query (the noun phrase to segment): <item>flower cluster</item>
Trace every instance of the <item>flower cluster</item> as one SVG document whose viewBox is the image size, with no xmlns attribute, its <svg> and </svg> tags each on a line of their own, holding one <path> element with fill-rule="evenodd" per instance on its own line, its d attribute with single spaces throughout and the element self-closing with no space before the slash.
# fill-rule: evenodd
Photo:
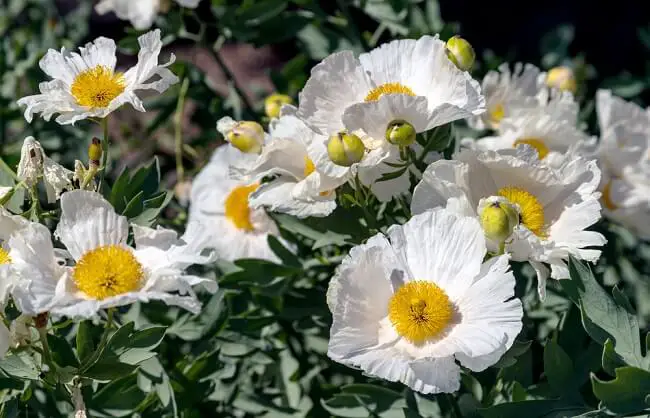
<svg viewBox="0 0 650 418">
<path fill-rule="evenodd" d="M 25 139 L 15 187 L 3 190 L 2 203 L 19 187 L 29 190 L 33 208 L 24 216 L 0 208 L 0 304 L 10 300 L 24 316 L 50 315 L 75 319 L 91 318 L 115 307 L 157 300 L 198 314 L 202 308 L 194 287 L 217 292 L 217 281 L 188 273 L 189 266 L 252 258 L 282 263 L 273 243 L 279 243 L 291 254 L 299 247 L 284 236 L 276 214 L 298 218 L 324 218 L 354 205 L 364 213 L 363 225 L 371 232 L 345 255 L 329 282 L 326 299 L 332 318 L 327 354 L 332 360 L 423 393 L 455 392 L 460 386 L 461 367 L 480 372 L 493 365 L 512 347 L 523 326 L 524 309 L 515 289 L 514 262 L 529 263 L 537 274 L 539 301 L 546 300 L 547 279 L 569 279 L 569 257 L 596 263 L 607 239 L 591 228 L 605 215 L 650 238 L 650 113 L 601 90 L 596 97 L 601 139 L 589 136 L 578 123 L 579 106 L 574 97 L 576 82 L 568 67 L 544 73 L 532 65 L 503 66 L 485 75 L 482 85 L 469 74 L 475 55 L 467 41 L 455 36 L 445 43 L 437 36 L 391 41 L 357 57 L 351 51 L 336 52 L 315 65 L 294 106 L 291 97 L 275 93 L 264 102 L 268 124 L 222 117 L 215 128 L 229 144 L 219 147 L 192 182 L 186 231 L 180 236 L 173 230 L 139 225 L 116 208 L 115 200 L 100 194 L 106 169 L 107 137 L 90 145 L 88 167 L 78 161 L 73 172 L 51 160 L 33 137 Z M 139 36 L 138 64 L 123 72 L 116 69 L 115 42 L 102 37 L 74 52 L 49 50 L 39 65 L 52 80 L 39 84 L 40 94 L 19 99 L 28 122 L 36 112 L 63 125 L 86 119 L 106 124 L 106 117 L 125 103 L 144 112 L 138 90 L 164 91 L 179 81 L 166 64 L 157 63 L 162 45 L 159 29 Z M 162 4 L 148 1 L 146 10 L 131 7 L 133 2 L 103 0 L 96 6 L 101 13 L 111 10 L 140 29 L 150 26 Z M 60 202 L 54 223 L 40 218 L 37 186 L 42 183 L 50 203 Z M 399 204 L 405 216 L 379 224 L 371 205 L 383 211 Z M 0 322 L 0 350 L 5 353 L 15 338 Z M 455 138 L 454 123 L 465 123 L 474 130 L 471 138 Z M 198 1 L 177 1 L 186 7 L 196 7 Z"/>
</svg>

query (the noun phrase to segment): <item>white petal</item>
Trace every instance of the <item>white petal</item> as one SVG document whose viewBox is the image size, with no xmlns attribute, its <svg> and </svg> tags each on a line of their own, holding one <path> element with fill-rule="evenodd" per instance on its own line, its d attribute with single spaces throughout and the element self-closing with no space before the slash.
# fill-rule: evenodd
<svg viewBox="0 0 650 418">
<path fill-rule="evenodd" d="M 144 30 L 149 28 L 152 24 L 157 14 L 159 8 L 160 0 L 140 0 L 136 1 L 126 0 L 102 0 L 94 7 L 98 14 L 104 14 L 113 11 L 119 19 L 125 20 L 129 20 L 137 30 Z"/>
<path fill-rule="evenodd" d="M 87 251 L 106 245 L 125 245 L 128 237 L 128 222 L 126 217 L 118 215 L 110 204 L 99 193 L 81 190 L 74 190 L 63 194 L 61 198 L 61 218 L 55 234 L 63 243 L 76 261 Z"/>
<path fill-rule="evenodd" d="M 429 165 L 423 175 L 422 179 L 414 189 L 411 205 L 411 210 L 413 214 L 418 214 L 430 209 L 441 207 L 445 207 L 458 213 L 467 216 L 475 215 L 476 206 L 479 202 L 472 202 L 468 200 L 470 187 L 469 182 L 469 168 L 468 164 L 458 161 L 450 160 L 440 160 Z"/>
<path fill-rule="evenodd" d="M 343 51 L 331 55 L 312 68 L 310 77 L 299 96 L 299 104 L 298 117 L 319 134 L 328 136 L 338 132 L 344 128 L 341 118 L 346 108 L 354 103 L 361 102 L 372 88 L 362 67 L 351 51 Z"/>
<path fill-rule="evenodd" d="M 43 169 L 43 173 L 46 183 L 54 189 L 55 195 L 55 200 L 59 198 L 63 190 L 73 187 L 72 180 L 74 173 L 54 161 L 48 157 L 44 157 Z M 49 202 L 53 204 L 53 201 Z"/>
<path fill-rule="evenodd" d="M 201 0 L 175 0 L 178 4 L 184 7 L 192 8 L 196 8 L 198 5 L 200 1 Z"/>
<path fill-rule="evenodd" d="M 463 294 L 480 271 L 482 260 L 486 253 L 486 247 L 484 234 L 477 220 L 469 217 L 460 217 L 448 211 L 439 209 L 429 211 L 412 217 L 406 224 L 389 228 L 388 235 L 396 252 L 404 254 L 413 275 L 417 280 L 425 280 L 434 282 L 442 288 L 452 300 Z"/>
<path fill-rule="evenodd" d="M 132 90 L 153 89 L 160 93 L 164 92 L 170 86 L 178 82 L 179 78 L 166 68 L 174 62 L 175 58 L 173 54 L 171 54 L 169 63 L 158 65 L 158 58 L 163 44 L 160 38 L 160 30 L 156 29 L 138 37 L 138 42 L 140 46 L 140 50 L 138 54 L 138 62 L 135 67 L 128 70 L 124 75 L 127 85 L 127 90 Z M 160 77 L 155 81 L 150 80 L 155 76 Z"/>
<path fill-rule="evenodd" d="M 301 218 L 313 216 L 321 217 L 329 215 L 336 207 L 335 195 L 326 199 L 319 199 L 311 198 L 301 199 L 292 197 L 293 191 L 297 184 L 294 182 L 283 180 L 282 177 L 268 183 L 264 183 L 254 192 L 250 196 L 250 205 L 255 208 L 264 207 L 271 211 L 285 213 Z"/>
</svg>

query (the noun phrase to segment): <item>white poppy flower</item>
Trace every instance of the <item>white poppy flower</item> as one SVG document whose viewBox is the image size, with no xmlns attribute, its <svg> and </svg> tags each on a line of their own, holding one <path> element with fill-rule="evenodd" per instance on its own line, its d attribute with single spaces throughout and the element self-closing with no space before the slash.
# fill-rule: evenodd
<svg viewBox="0 0 650 418">
<path fill-rule="evenodd" d="M 73 267 L 65 266 L 55 255 L 49 230 L 44 225 L 34 224 L 13 234 L 9 242 L 11 256 L 17 280 L 12 293 L 17 307 L 25 314 L 34 315 L 48 311 L 55 315 L 77 318 L 91 318 L 103 309 L 130 304 L 139 301 L 145 302 L 157 300 L 198 313 L 201 305 L 192 289 L 197 284 L 212 292 L 218 289 L 215 281 L 185 274 L 184 269 L 193 264 L 205 264 L 213 261 L 212 255 L 201 255 L 207 241 L 201 235 L 188 230 L 191 240 L 184 236 L 179 239 L 173 230 L 153 229 L 133 225 L 134 248 L 127 245 L 129 230 L 127 218 L 117 214 L 112 206 L 98 193 L 76 189 L 61 196 L 61 218 L 54 235 L 64 244 L 75 263 Z"/>
<path fill-rule="evenodd" d="M 516 63 L 512 72 L 509 64 L 505 63 L 499 66 L 498 71 L 489 71 L 485 76 L 482 82 L 482 91 L 485 96 L 487 111 L 478 117 L 470 119 L 469 124 L 476 129 L 498 129 L 503 118 L 518 109 L 529 109 L 538 106 L 536 97 L 545 84 L 540 79 L 540 70 L 532 64 L 526 64 Z"/>
<path fill-rule="evenodd" d="M 253 258 L 280 261 L 268 245 L 269 234 L 279 237 L 279 231 L 275 223 L 263 209 L 254 209 L 249 206 L 249 197 L 260 185 L 249 178 L 238 180 L 229 177 L 230 165 L 236 165 L 242 161 L 250 161 L 250 157 L 256 158 L 255 154 L 245 154 L 230 146 L 221 146 L 214 153 L 209 162 L 193 180 L 190 201 L 189 225 L 199 221 L 208 237 L 208 247 L 215 249 L 218 257 L 229 262 L 240 258 Z"/>
<path fill-rule="evenodd" d="M 601 184 L 603 208 L 605 216 L 625 226 L 644 239 L 650 239 L 650 111 L 612 95 L 609 90 L 598 90 L 596 98 L 596 105 L 601 134 L 601 139 L 595 154 L 604 175 Z"/>
<path fill-rule="evenodd" d="M 21 158 L 17 170 L 17 177 L 30 187 L 35 186 L 42 176 L 46 189 L 49 203 L 55 202 L 60 196 L 63 190 L 73 188 L 72 181 L 74 173 L 54 161 L 46 155 L 40 143 L 30 136 L 25 139 L 21 151 Z"/>
<path fill-rule="evenodd" d="M 480 225 L 475 219 L 459 216 L 444 210 L 433 210 L 413 217 L 405 224 L 391 227 L 386 236 L 378 233 L 364 244 L 353 248 L 338 269 L 329 286 L 327 300 L 333 318 L 327 355 L 335 361 L 363 370 L 365 374 L 404 383 L 414 390 L 424 393 L 454 392 L 460 388 L 460 368 L 456 362 L 474 371 L 481 371 L 496 363 L 512 344 L 522 327 L 522 303 L 514 297 L 515 278 L 509 268 L 507 255 L 495 257 L 484 263 L 486 244 Z"/>
<path fill-rule="evenodd" d="M 144 30 L 150 28 L 158 14 L 164 7 L 165 0 L 102 0 L 95 6 L 95 10 L 98 14 L 102 15 L 112 11 L 120 20 L 129 20 L 136 30 Z M 175 0 L 179 5 L 189 8 L 196 8 L 201 0 Z"/>
<path fill-rule="evenodd" d="M 2 309 L 13 286 L 15 278 L 11 271 L 12 259 L 10 255 L 11 250 L 9 240 L 12 235 L 21 229 L 29 227 L 32 223 L 20 215 L 14 215 L 0 206 L 0 309 Z"/>
<path fill-rule="evenodd" d="M 265 207 L 272 211 L 282 212 L 302 218 L 312 216 L 328 216 L 336 207 L 336 188 L 346 181 L 345 178 L 329 177 L 318 170 L 308 154 L 308 149 L 314 141 L 322 144 L 325 138 L 310 129 L 294 115 L 295 108 L 285 106 L 280 117 L 274 120 L 270 128 L 270 135 L 272 139 L 264 148 L 252 167 L 240 171 L 258 181 L 267 176 L 276 176 L 270 181 L 262 184 L 250 195 L 249 202 L 252 208 Z"/>
<path fill-rule="evenodd" d="M 34 113 L 42 113 L 44 120 L 49 120 L 55 114 L 60 114 L 55 120 L 61 124 L 70 124 L 86 118 L 103 118 L 127 102 L 141 112 L 145 111 L 142 101 L 135 93 L 139 90 L 155 90 L 162 94 L 170 85 L 177 83 L 178 79 L 167 67 L 173 63 L 175 59 L 172 53 L 168 63 L 159 66 L 158 59 L 162 46 L 159 29 L 143 34 L 138 39 L 140 47 L 137 64 L 125 72 L 116 72 L 116 45 L 112 39 L 101 37 L 79 49 L 80 53 L 70 52 L 62 48 L 61 52 L 50 49 L 39 63 L 42 70 L 54 80 L 39 84 L 40 94 L 25 97 L 19 100 L 17 104 L 26 106 L 25 119 L 30 123 Z"/>
<path fill-rule="evenodd" d="M 454 160 L 437 161 L 429 166 L 425 172 L 422 180 L 415 189 L 412 201 L 412 213 L 417 214 L 436 207 L 444 207 L 466 215 L 479 216 L 487 204 L 500 200 L 511 204 L 517 209 L 519 216 L 519 225 L 515 227 L 505 247 L 515 261 L 529 261 L 537 272 L 539 297 L 544 298 L 548 270 L 543 264 L 551 265 L 551 277 L 557 279 L 568 278 L 567 260 L 570 254 L 579 259 L 595 262 L 599 257 L 601 251 L 587 248 L 601 246 L 607 241 L 600 233 L 584 230 L 600 219 L 600 194 L 596 190 L 600 180 L 600 171 L 594 161 L 588 161 L 580 157 L 567 158 L 560 167 L 555 168 L 540 162 L 534 149 L 524 145 L 514 150 L 490 151 L 482 152 L 466 149 L 457 154 Z M 490 251 L 498 252 L 498 244 L 489 240 Z"/>
<path fill-rule="evenodd" d="M 312 69 L 310 77 L 300 95 L 298 117 L 319 134 L 328 138 L 343 131 L 354 133 L 360 137 L 369 151 L 361 162 L 346 171 L 358 169 L 360 180 L 367 185 L 373 185 L 382 174 L 397 170 L 385 164 L 379 166 L 382 161 L 394 162 L 399 156 L 398 146 L 387 142 L 387 131 L 393 122 L 406 123 L 417 133 L 426 131 L 453 121 L 482 113 L 486 105 L 478 84 L 467 72 L 459 70 L 448 58 L 444 43 L 438 37 L 424 36 L 417 40 L 397 40 L 383 45 L 356 58 L 350 50 L 332 54 Z M 377 192 L 373 189 L 381 200 L 388 200 L 393 196 L 406 192 L 408 185 L 408 171 L 394 180 L 379 183 L 386 189 Z"/>
<path fill-rule="evenodd" d="M 577 123 L 578 106 L 568 94 L 555 94 L 550 97 L 547 103 L 533 108 L 513 109 L 510 114 L 502 119 L 499 126 L 499 136 L 484 137 L 477 140 L 463 141 L 464 145 L 469 145 L 480 150 L 497 150 L 515 148 L 521 144 L 526 144 L 532 147 L 537 151 L 539 158 L 552 165 L 560 165 L 567 155 L 582 154 L 586 152 L 593 152 L 597 139 L 588 135 L 578 128 Z"/>
</svg>

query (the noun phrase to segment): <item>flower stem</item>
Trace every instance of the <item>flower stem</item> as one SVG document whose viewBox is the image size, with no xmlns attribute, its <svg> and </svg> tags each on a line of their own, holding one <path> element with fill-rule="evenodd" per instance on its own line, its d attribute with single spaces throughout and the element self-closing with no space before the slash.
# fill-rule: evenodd
<svg viewBox="0 0 650 418">
<path fill-rule="evenodd" d="M 237 93 L 240 98 L 249 111 L 253 112 L 254 108 L 252 104 L 243 90 L 241 89 L 232 72 L 227 66 L 223 60 L 220 54 L 221 45 L 224 43 L 217 41 L 214 46 L 208 46 L 208 48 L 211 52 L 217 63 L 226 76 L 229 81 L 231 82 L 234 89 Z"/>
<path fill-rule="evenodd" d="M 5 162 L 3 158 L 0 157 L 0 167 L 9 173 L 15 181 L 19 181 L 19 179 L 17 175 L 13 169 Z"/>
<path fill-rule="evenodd" d="M 183 114 L 185 99 L 189 86 L 189 78 L 184 78 L 180 88 L 174 120 L 175 132 L 175 151 L 176 163 L 177 183 L 182 182 L 184 177 L 183 156 L 183 141 L 182 134 Z"/>
<path fill-rule="evenodd" d="M 41 327 L 37 327 L 37 329 L 42 347 L 42 353 L 43 359 L 48 366 L 49 366 L 51 371 L 55 371 L 55 365 L 52 358 L 50 349 L 47 337 L 47 329 L 46 325 Z"/>
<path fill-rule="evenodd" d="M 109 149 L 109 139 L 108 120 L 108 116 L 104 117 L 101 122 L 103 131 L 102 150 L 102 158 L 101 167 L 102 169 L 100 174 L 99 183 L 97 187 L 97 191 L 100 192 L 104 181 L 107 169 Z"/>
</svg>

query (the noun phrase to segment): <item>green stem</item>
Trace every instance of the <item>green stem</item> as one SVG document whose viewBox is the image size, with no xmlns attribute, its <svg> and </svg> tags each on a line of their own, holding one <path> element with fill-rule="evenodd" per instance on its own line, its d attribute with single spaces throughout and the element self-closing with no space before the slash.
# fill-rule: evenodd
<svg viewBox="0 0 650 418">
<path fill-rule="evenodd" d="M 20 181 L 20 180 L 14 170 L 5 162 L 3 158 L 0 158 L 0 167 L 1 167 L 10 174 L 15 181 Z"/>
<path fill-rule="evenodd" d="M 180 90 L 174 119 L 175 131 L 175 151 L 176 163 L 177 183 L 182 182 L 184 177 L 183 156 L 183 143 L 182 132 L 183 114 L 185 99 L 189 86 L 189 78 L 185 78 L 182 83 Z"/>
<path fill-rule="evenodd" d="M 109 139 L 108 120 L 108 116 L 104 117 L 101 122 L 103 131 L 102 150 L 101 172 L 100 174 L 99 183 L 97 187 L 97 191 L 100 192 L 104 181 L 107 169 L 109 149 Z"/>
<path fill-rule="evenodd" d="M 51 371 L 54 371 L 56 367 L 51 356 L 51 352 L 47 338 L 47 331 L 46 327 L 39 327 L 37 328 L 39 335 L 40 340 L 43 350 L 42 354 L 44 360 L 46 364 L 50 367 Z"/>
<path fill-rule="evenodd" d="M 453 417 L 458 418 L 462 418 L 463 416 L 456 399 L 453 394 L 444 394 L 450 407 L 452 414 Z"/>
<path fill-rule="evenodd" d="M 499 256 L 504 254 L 505 252 L 505 241 L 499 243 L 498 254 Z"/>
</svg>

